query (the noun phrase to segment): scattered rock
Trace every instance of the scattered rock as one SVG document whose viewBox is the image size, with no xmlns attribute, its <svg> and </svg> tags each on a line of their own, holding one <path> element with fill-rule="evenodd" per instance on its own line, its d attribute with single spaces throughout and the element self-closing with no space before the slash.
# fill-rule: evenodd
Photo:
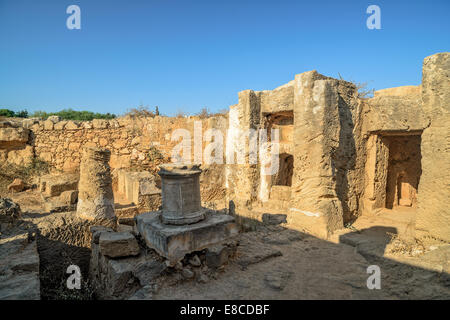
<svg viewBox="0 0 450 320">
<path fill-rule="evenodd" d="M 278 290 L 283 290 L 288 282 L 288 281 L 292 274 L 292 272 L 280 271 L 274 271 L 267 274 L 266 274 L 264 279 L 267 286 L 273 289 Z"/>
<path fill-rule="evenodd" d="M 204 274 L 200 274 L 200 276 L 199 276 L 197 281 L 200 283 L 205 283 L 209 281 L 209 277 L 208 276 Z"/>
<path fill-rule="evenodd" d="M 192 279 L 194 276 L 194 272 L 191 270 L 187 268 L 185 268 L 182 270 L 182 274 L 183 278 L 188 279 Z"/>
<path fill-rule="evenodd" d="M 283 214 L 274 214 L 264 213 L 262 216 L 262 221 L 264 224 L 273 225 L 278 225 L 283 223 L 287 223 L 287 215 Z"/>
<path fill-rule="evenodd" d="M 180 261 L 176 263 L 174 267 L 176 270 L 181 271 L 183 269 L 183 265 Z"/>
<path fill-rule="evenodd" d="M 206 256 L 206 265 L 209 267 L 213 268 L 217 268 L 228 262 L 229 257 L 230 255 L 230 251 L 228 247 L 226 246 L 220 245 L 216 245 L 207 248 L 205 258 Z"/>
<path fill-rule="evenodd" d="M 155 260 L 148 260 L 150 261 L 145 261 L 137 265 L 134 271 L 134 276 L 139 279 L 141 285 L 145 286 L 151 283 L 155 279 L 161 275 L 167 267 L 165 263 Z"/>
<path fill-rule="evenodd" d="M 140 254 L 140 249 L 136 239 L 131 233 L 127 232 L 101 232 L 99 239 L 100 252 L 104 255 L 113 258 L 130 256 L 134 256 Z"/>
<path fill-rule="evenodd" d="M 12 223 L 20 219 L 22 213 L 19 205 L 8 198 L 0 198 L 0 223 Z"/>
<path fill-rule="evenodd" d="M 189 264 L 190 264 L 195 267 L 197 267 L 201 266 L 201 262 L 198 256 L 196 255 L 195 255 L 190 259 L 189 260 Z"/>
<path fill-rule="evenodd" d="M 12 183 L 7 186 L 8 191 L 11 192 L 19 192 L 23 191 L 26 187 L 25 183 L 20 179 L 18 178 L 16 178 Z"/>
</svg>

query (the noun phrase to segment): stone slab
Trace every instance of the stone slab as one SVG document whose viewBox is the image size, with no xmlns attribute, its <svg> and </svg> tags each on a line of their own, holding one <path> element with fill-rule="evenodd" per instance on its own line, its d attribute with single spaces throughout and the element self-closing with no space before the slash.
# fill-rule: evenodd
<svg viewBox="0 0 450 320">
<path fill-rule="evenodd" d="M 135 238 L 131 233 L 127 232 L 104 232 L 100 234 L 99 240 L 100 252 L 104 255 L 113 258 L 132 256 L 138 255 L 140 251 L 138 244 Z"/>
<path fill-rule="evenodd" d="M 146 213 L 136 216 L 136 223 L 138 231 L 149 247 L 154 249 L 161 255 L 169 260 L 170 265 L 174 265 L 184 257 L 188 253 L 201 250 L 231 238 L 239 233 L 239 229 L 232 216 L 221 214 L 207 213 L 205 219 L 197 223 L 186 225 L 166 225 L 161 222 L 161 211 L 155 211 Z"/>
</svg>

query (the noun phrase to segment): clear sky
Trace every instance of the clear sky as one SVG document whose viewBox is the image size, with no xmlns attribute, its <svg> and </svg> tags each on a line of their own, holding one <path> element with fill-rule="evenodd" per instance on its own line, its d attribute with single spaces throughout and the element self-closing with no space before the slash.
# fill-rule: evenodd
<svg viewBox="0 0 450 320">
<path fill-rule="evenodd" d="M 293 79 L 295 74 L 315 69 L 326 75 L 361 82 L 368 82 L 370 88 L 379 89 L 396 86 L 420 84 L 422 58 L 437 52 L 450 51 L 450 0 L 402 1 L 338 1 L 332 0 L 290 1 L 210 0 L 206 1 L 170 0 L 125 1 L 121 0 L 68 0 L 47 1 L 0 0 L 0 108 L 55 111 L 65 108 L 122 114 L 128 109 L 143 104 L 151 107 L 158 105 L 161 113 L 173 116 L 179 109 L 191 114 L 206 106 L 213 112 L 237 103 L 237 92 L 246 89 L 263 90 L 272 89 Z M 381 8 L 381 30 L 370 30 L 366 27 L 367 7 L 373 3 Z M 66 8 L 74 3 L 81 8 L 81 30 L 68 30 Z"/>
</svg>

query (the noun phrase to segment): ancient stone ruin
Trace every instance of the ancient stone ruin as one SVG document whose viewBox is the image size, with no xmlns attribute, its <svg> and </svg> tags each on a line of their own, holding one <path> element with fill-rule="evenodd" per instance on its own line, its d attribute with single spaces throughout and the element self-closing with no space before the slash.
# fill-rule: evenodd
<svg viewBox="0 0 450 320">
<path fill-rule="evenodd" d="M 201 207 L 199 177 L 201 171 L 198 166 L 174 165 L 163 165 L 159 174 L 162 178 L 162 211 L 146 213 L 137 216 L 136 221 L 137 228 L 147 245 L 169 260 L 169 265 L 173 266 L 187 254 L 195 251 L 199 251 L 228 239 L 238 234 L 239 230 L 232 216 L 213 212 Z"/>
<path fill-rule="evenodd" d="M 51 117 L 44 119 L 5 119 L 0 122 L 0 160 L 3 172 L 13 174 L 3 187 L 0 204 L 0 299 L 34 298 L 57 299 L 64 297 L 100 299 L 230 298 L 234 299 L 313 298 L 448 298 L 450 231 L 449 190 L 450 53 L 439 53 L 423 59 L 422 84 L 379 90 L 370 98 L 361 97 L 355 84 L 310 71 L 295 75 L 293 80 L 273 90 L 238 92 L 238 104 L 230 106 L 228 113 L 205 117 L 126 116 L 111 120 L 75 121 Z M 278 149 L 277 172 L 268 175 L 262 161 L 251 162 L 251 158 L 262 159 L 263 155 L 252 152 L 253 132 L 267 136 L 271 150 Z M 366 291 L 367 265 L 380 264 L 390 275 L 384 292 Z M 64 287 L 67 266 L 75 263 L 80 266 L 84 286 L 81 291 L 71 291 Z M 180 150 L 192 163 L 174 164 L 174 150 Z M 39 164 L 48 167 L 48 171 L 26 175 Z M 278 129 L 278 141 L 271 133 Z"/>
</svg>

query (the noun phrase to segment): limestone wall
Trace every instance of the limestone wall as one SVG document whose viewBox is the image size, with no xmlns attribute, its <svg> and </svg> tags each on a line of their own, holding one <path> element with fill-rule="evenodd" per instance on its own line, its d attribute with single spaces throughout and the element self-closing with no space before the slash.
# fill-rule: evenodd
<svg viewBox="0 0 450 320">
<path fill-rule="evenodd" d="M 81 149 L 85 146 L 94 146 L 106 148 L 111 151 L 111 159 L 110 164 L 111 168 L 122 168 L 139 165 L 144 166 L 150 166 L 154 160 L 160 157 L 169 158 L 173 147 L 178 144 L 180 140 L 171 141 L 173 131 L 180 128 L 188 130 L 193 140 L 194 121 L 200 121 L 204 131 L 213 124 L 214 119 L 201 120 L 195 117 L 183 118 L 157 117 L 151 118 L 120 118 L 113 120 L 96 120 L 84 122 L 66 121 L 53 122 L 49 120 L 44 121 L 27 122 L 23 124 L 32 131 L 32 140 L 30 144 L 34 147 L 35 156 L 42 159 L 58 169 L 65 171 L 72 171 L 77 169 L 80 163 Z M 225 117 L 220 117 L 216 122 L 226 122 Z"/>
<path fill-rule="evenodd" d="M 225 140 L 228 123 L 226 115 L 201 119 L 197 117 L 156 117 L 136 118 L 124 117 L 111 120 L 76 121 L 59 121 L 57 117 L 50 120 L 29 119 L 1 122 L 0 133 L 0 163 L 12 163 L 18 165 L 27 165 L 34 159 L 41 159 L 49 164 L 54 169 L 65 172 L 79 171 L 81 156 L 83 148 L 88 146 L 105 148 L 111 151 L 110 167 L 114 169 L 119 168 L 138 168 L 156 173 L 159 163 L 171 161 L 172 149 L 182 141 L 181 136 L 172 141 L 172 134 L 178 129 L 183 129 L 189 132 L 191 140 L 186 139 L 190 160 L 194 161 L 194 130 L 194 125 L 199 133 L 198 138 L 201 145 L 200 153 L 204 153 L 205 149 L 210 142 L 204 140 L 204 134 L 211 128 L 219 130 Z M 210 200 L 219 199 L 224 200 L 225 188 L 223 179 L 224 173 L 224 165 L 216 165 L 215 170 L 207 170 L 210 166 L 203 161 L 203 167 L 206 172 L 201 178 L 208 183 L 202 184 L 202 193 Z"/>
</svg>

